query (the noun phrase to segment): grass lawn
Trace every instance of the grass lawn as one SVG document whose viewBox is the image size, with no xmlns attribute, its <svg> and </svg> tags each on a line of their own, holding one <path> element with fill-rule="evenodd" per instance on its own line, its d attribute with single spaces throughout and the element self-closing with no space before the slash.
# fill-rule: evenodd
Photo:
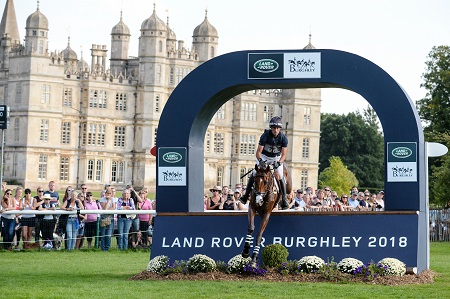
<svg viewBox="0 0 450 299">
<path fill-rule="evenodd" d="M 431 269 L 440 274 L 433 285 L 384 286 L 348 283 L 344 284 L 318 283 L 233 282 L 195 281 L 129 281 L 128 278 L 144 270 L 149 260 L 149 253 L 144 251 L 134 252 L 121 252 L 114 250 L 105 253 L 100 251 L 48 252 L 0 252 L 0 298 L 234 298 L 392 298 L 450 298 L 450 243 L 431 243 Z"/>
</svg>

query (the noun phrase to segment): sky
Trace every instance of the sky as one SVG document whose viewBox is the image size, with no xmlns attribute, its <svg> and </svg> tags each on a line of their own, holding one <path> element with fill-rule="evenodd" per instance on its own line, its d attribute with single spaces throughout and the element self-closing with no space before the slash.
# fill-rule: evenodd
<svg viewBox="0 0 450 299">
<path fill-rule="evenodd" d="M 318 49 L 334 49 L 350 52 L 366 58 L 381 67 L 401 85 L 414 103 L 426 95 L 426 91 L 420 87 L 427 57 L 433 46 L 450 45 L 450 1 L 446 0 L 316 0 L 312 1 L 290 0 L 103 0 L 39 0 L 40 11 L 49 19 L 49 51 L 66 49 L 69 34 L 72 49 L 76 51 L 79 58 L 82 50 L 84 60 L 90 63 L 90 49 L 92 44 L 105 44 L 109 50 L 111 28 L 119 22 L 121 10 L 123 14 L 123 21 L 131 30 L 130 56 L 137 56 L 138 41 L 141 23 L 151 15 L 155 4 L 157 15 L 165 22 L 169 16 L 169 25 L 176 34 L 177 38 L 185 41 L 185 47 L 191 48 L 193 29 L 204 20 L 206 8 L 209 22 L 219 31 L 219 54 L 243 50 L 266 50 L 301 49 L 308 44 L 310 34 L 314 46 Z M 353 111 L 366 109 L 368 102 L 357 94 L 350 91 L 339 89 L 322 89 L 322 112 L 344 114 Z M 14 0 L 21 39 L 24 39 L 26 18 L 36 10 L 38 1 L 34 0 Z M 7 0 L 0 0 L 2 10 Z"/>
</svg>

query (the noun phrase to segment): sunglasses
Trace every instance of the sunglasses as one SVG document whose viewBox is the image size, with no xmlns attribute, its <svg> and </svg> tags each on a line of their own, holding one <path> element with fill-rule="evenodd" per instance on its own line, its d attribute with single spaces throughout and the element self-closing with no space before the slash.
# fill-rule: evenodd
<svg viewBox="0 0 450 299">
<path fill-rule="evenodd" d="M 43 190 L 38 190 L 39 193 L 40 191 L 40 193 L 45 191 Z"/>
<path fill-rule="evenodd" d="M 85 187 L 84 188 L 80 188 L 84 190 L 84 189 L 88 189 Z"/>
<path fill-rule="evenodd" d="M 347 196 L 343 196 L 342 198 L 349 198 Z"/>
<path fill-rule="evenodd" d="M 325 189 L 325 191 L 330 191 L 330 189 Z"/>
<path fill-rule="evenodd" d="M 12 195 L 12 193 L 6 193 L 6 195 Z"/>
</svg>

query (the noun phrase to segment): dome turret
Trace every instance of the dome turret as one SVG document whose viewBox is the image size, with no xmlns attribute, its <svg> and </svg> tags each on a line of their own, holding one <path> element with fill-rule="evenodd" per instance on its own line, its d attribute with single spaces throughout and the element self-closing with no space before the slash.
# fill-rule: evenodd
<svg viewBox="0 0 450 299">
<path fill-rule="evenodd" d="M 311 36 L 313 35 L 309 34 L 309 41 L 308 45 L 307 45 L 302 49 L 317 49 L 312 45 L 311 40 Z"/>
<path fill-rule="evenodd" d="M 156 6 L 154 3 L 154 9 L 152 14 L 148 19 L 144 20 L 144 21 L 141 26 L 141 30 L 149 30 L 162 31 L 166 31 L 166 24 L 157 16 L 156 11 Z"/>
<path fill-rule="evenodd" d="M 205 18 L 203 22 L 194 29 L 193 33 L 193 37 L 207 37 L 205 36 L 214 37 L 218 37 L 218 33 L 215 27 L 209 23 L 207 16 L 207 9 L 205 12 Z"/>
<path fill-rule="evenodd" d="M 78 60 L 77 57 L 77 55 L 75 51 L 71 49 L 70 44 L 70 37 L 68 37 L 68 44 L 66 48 L 62 51 L 61 56 L 63 57 L 64 61 L 73 61 Z"/>
<path fill-rule="evenodd" d="M 111 35 L 131 35 L 128 26 L 123 22 L 122 17 L 122 13 L 121 11 L 120 20 L 118 24 L 117 24 L 112 28 Z"/>
<path fill-rule="evenodd" d="M 36 11 L 27 18 L 26 23 L 26 28 L 48 29 L 48 20 L 46 16 L 40 12 L 39 7 L 40 6 L 38 6 Z"/>
</svg>

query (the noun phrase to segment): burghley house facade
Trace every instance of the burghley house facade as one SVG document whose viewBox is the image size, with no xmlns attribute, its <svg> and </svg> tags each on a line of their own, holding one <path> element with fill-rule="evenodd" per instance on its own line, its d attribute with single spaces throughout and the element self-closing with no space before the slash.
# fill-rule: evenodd
<svg viewBox="0 0 450 299">
<path fill-rule="evenodd" d="M 218 31 L 210 24 L 206 13 L 204 20 L 194 29 L 192 44 L 188 49 L 182 40 L 178 40 L 168 24 L 157 16 L 156 10 L 142 23 L 138 40 L 130 38 L 131 34 L 121 14 L 117 24 L 111 28 L 111 45 L 92 44 L 90 58 L 79 56 L 71 47 L 69 38 L 67 48 L 60 52 L 49 49 L 49 27 L 51 23 L 38 7 L 26 20 L 24 42 L 20 40 L 13 0 L 7 0 L 0 27 L 1 38 L 0 55 L 0 103 L 10 106 L 10 126 L 5 132 L 4 163 L 4 181 L 14 180 L 29 188 L 44 187 L 53 179 L 60 189 L 68 185 L 78 188 L 84 182 L 91 188 L 100 189 L 106 183 L 120 187 L 131 183 L 137 188 L 146 186 L 154 191 L 156 182 L 156 158 L 150 154 L 150 149 L 155 146 L 160 115 L 169 96 L 180 81 L 200 64 L 218 55 Z M 292 171 L 294 189 L 317 185 L 321 94 L 320 89 L 278 90 L 253 90 L 232 98 L 218 110 L 211 121 L 205 136 L 205 190 L 214 185 L 233 185 L 247 180 L 239 178 L 254 166 L 256 145 L 271 116 L 281 115 L 289 143 L 287 162 Z M 130 57 L 128 51 L 130 42 L 139 42 L 138 57 Z M 313 48 L 311 42 L 304 48 Z"/>
</svg>

